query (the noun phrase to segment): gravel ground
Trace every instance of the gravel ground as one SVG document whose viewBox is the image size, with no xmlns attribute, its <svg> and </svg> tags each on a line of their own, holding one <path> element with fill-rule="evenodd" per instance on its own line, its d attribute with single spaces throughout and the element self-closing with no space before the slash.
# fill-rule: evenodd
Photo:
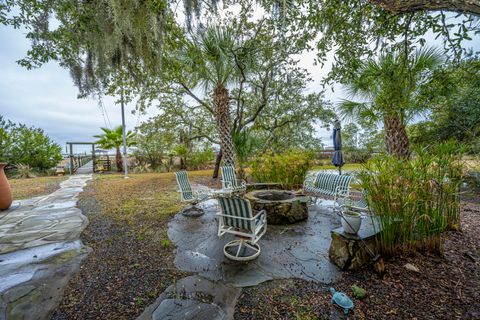
<svg viewBox="0 0 480 320">
<path fill-rule="evenodd" d="M 352 296 L 351 286 L 355 284 L 367 290 L 367 297 L 362 300 L 354 299 L 355 311 L 346 318 L 336 306 L 331 305 L 327 286 L 321 284 L 299 280 L 289 280 L 275 281 L 244 290 L 236 307 L 236 319 L 419 319 L 480 319 L 480 204 L 471 202 L 462 204 L 462 231 L 448 232 L 444 235 L 445 243 L 444 257 L 418 253 L 414 255 L 385 260 L 386 273 L 381 278 L 370 267 L 357 272 L 345 272 L 340 280 L 330 286 Z M 404 264 L 411 263 L 419 269 L 419 273 L 406 270 Z"/>
<path fill-rule="evenodd" d="M 95 188 L 91 183 L 81 195 L 79 205 L 83 212 L 89 219 L 90 223 L 81 236 L 82 242 L 94 249 L 82 265 L 78 274 L 72 278 L 65 292 L 63 301 L 51 319 L 134 319 L 170 285 L 177 279 L 187 276 L 187 274 L 176 270 L 173 265 L 173 247 L 165 238 L 166 230 L 169 216 L 160 217 L 154 222 L 149 221 L 149 229 L 156 229 L 155 233 L 149 233 L 147 238 L 137 228 L 142 223 L 128 223 L 124 220 L 117 220 L 104 213 L 96 199 Z"/>
</svg>

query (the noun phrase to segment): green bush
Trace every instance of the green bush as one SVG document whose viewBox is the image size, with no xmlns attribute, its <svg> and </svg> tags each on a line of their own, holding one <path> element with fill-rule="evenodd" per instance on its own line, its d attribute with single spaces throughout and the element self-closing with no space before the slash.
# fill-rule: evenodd
<svg viewBox="0 0 480 320">
<path fill-rule="evenodd" d="M 346 163 L 364 163 L 368 161 L 372 156 L 372 152 L 366 149 L 352 148 L 344 148 L 343 153 L 344 158 Z"/>
<path fill-rule="evenodd" d="M 388 254 L 393 254 L 398 251 L 405 251 L 426 250 L 436 252 L 442 252 L 440 234 L 448 228 L 455 229 L 459 227 L 460 210 L 458 193 L 460 189 L 462 180 L 462 166 L 456 149 L 450 144 L 444 144 L 430 150 L 419 150 L 411 160 L 403 160 L 390 156 L 379 156 L 369 161 L 358 175 L 362 186 L 366 191 L 367 199 L 377 218 L 381 229 L 380 242 L 383 253 Z"/>
<path fill-rule="evenodd" d="M 214 159 L 214 153 L 212 149 L 210 148 L 205 148 L 205 149 L 198 151 L 188 153 L 187 160 L 187 168 L 190 170 L 199 170 L 208 168 L 211 164 Z"/>
<path fill-rule="evenodd" d="M 283 188 L 292 188 L 301 186 L 304 180 L 305 176 L 311 165 L 313 154 L 309 152 L 292 150 L 281 154 L 267 153 L 253 159 L 251 165 L 251 173 L 252 177 L 256 182 L 275 183 L 280 183 Z"/>
<path fill-rule="evenodd" d="M 21 124 L 16 124 L 6 120 L 0 115 L 0 162 L 7 162 L 14 165 L 24 164 L 35 170 L 43 172 L 47 169 L 54 167 L 62 158 L 61 153 L 61 147 L 49 138 L 42 129 L 31 127 Z"/>
</svg>

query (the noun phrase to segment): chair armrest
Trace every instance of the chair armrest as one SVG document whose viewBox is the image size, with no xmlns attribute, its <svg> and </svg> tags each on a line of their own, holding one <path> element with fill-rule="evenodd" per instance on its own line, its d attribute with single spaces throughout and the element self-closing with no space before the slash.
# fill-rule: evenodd
<svg viewBox="0 0 480 320">
<path fill-rule="evenodd" d="M 314 183 L 318 174 L 313 174 L 315 175 L 307 175 L 303 183 L 303 187 L 315 187 Z"/>
<path fill-rule="evenodd" d="M 235 187 L 233 186 L 231 181 L 226 181 L 222 179 L 222 185 L 224 185 L 226 189 L 238 190 L 239 189 L 246 189 L 246 181 L 241 179 L 236 179 L 237 183 L 237 187 Z"/>
<path fill-rule="evenodd" d="M 226 215 L 220 212 L 216 212 L 216 215 L 219 216 L 228 217 L 234 219 L 250 221 L 255 220 L 257 216 L 251 217 L 253 218 L 248 218 L 236 216 L 230 215 Z"/>
<path fill-rule="evenodd" d="M 258 212 L 257 213 L 252 219 L 256 219 L 261 216 L 261 215 L 266 214 L 266 210 L 264 209 L 263 209 Z"/>
<path fill-rule="evenodd" d="M 344 188 L 340 186 L 337 186 L 335 192 L 336 195 L 338 196 L 347 197 L 349 196 L 350 190 L 349 188 Z"/>
</svg>

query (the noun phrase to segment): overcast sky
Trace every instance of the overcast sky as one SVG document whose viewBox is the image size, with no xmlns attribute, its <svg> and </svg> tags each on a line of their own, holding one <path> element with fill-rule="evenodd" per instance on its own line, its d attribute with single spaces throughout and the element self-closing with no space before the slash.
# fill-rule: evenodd
<svg viewBox="0 0 480 320">
<path fill-rule="evenodd" d="M 104 117 L 96 99 L 77 99 L 77 89 L 73 84 L 68 71 L 51 62 L 36 70 L 28 70 L 18 65 L 16 61 L 24 57 L 30 45 L 23 32 L 10 27 L 0 26 L 0 115 L 14 122 L 18 122 L 44 129 L 47 134 L 64 148 L 67 141 L 94 141 L 92 136 L 99 133 L 99 128 L 105 125 L 107 115 L 112 126 L 121 125 L 120 107 L 115 105 L 113 98 L 104 98 L 104 105 L 107 112 Z M 311 90 L 318 90 L 318 82 L 324 73 L 319 66 L 313 67 L 314 52 L 301 57 L 302 65 L 309 68 L 314 75 L 317 81 L 311 85 Z M 132 106 L 128 106 L 126 116 L 127 127 L 131 129 L 135 127 L 139 121 L 145 120 L 157 113 L 156 107 L 152 107 L 148 110 L 147 115 L 140 116 L 131 114 Z M 330 133 L 320 129 L 319 135 L 328 141 Z M 84 149 L 80 145 L 76 150 L 80 151 Z"/>
<path fill-rule="evenodd" d="M 104 104 L 106 112 L 102 112 L 97 100 L 89 99 L 77 99 L 77 89 L 73 84 L 68 71 L 59 67 L 56 63 L 48 63 L 39 69 L 29 70 L 19 66 L 16 61 L 24 57 L 30 45 L 23 31 L 0 25 L 0 115 L 14 122 L 18 122 L 44 129 L 47 134 L 64 148 L 67 141 L 82 141 L 89 142 L 95 140 L 92 136 L 99 133 L 99 128 L 109 123 L 113 126 L 121 125 L 120 107 L 115 105 L 113 98 L 104 98 Z M 300 56 L 300 64 L 309 70 L 314 80 L 309 87 L 310 91 L 320 91 L 320 81 L 327 73 L 329 69 L 313 65 L 315 53 L 309 52 Z M 132 106 L 127 106 L 126 122 L 128 129 L 132 129 L 140 122 L 149 118 L 157 113 L 156 107 L 151 107 L 145 115 L 140 116 L 131 114 Z M 340 87 L 336 87 L 334 92 L 327 90 L 325 98 L 335 101 L 342 96 Z M 317 133 L 323 140 L 326 145 L 331 145 L 330 133 L 324 129 L 319 128 Z M 79 146 L 76 151 L 85 150 Z"/>
</svg>

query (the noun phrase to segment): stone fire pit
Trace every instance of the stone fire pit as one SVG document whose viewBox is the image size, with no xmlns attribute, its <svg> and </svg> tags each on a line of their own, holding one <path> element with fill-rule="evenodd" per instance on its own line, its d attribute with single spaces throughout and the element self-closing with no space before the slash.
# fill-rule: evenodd
<svg viewBox="0 0 480 320">
<path fill-rule="evenodd" d="M 309 197 L 303 195 L 299 195 L 291 191 L 279 190 L 256 190 L 246 194 L 245 197 L 250 201 L 254 211 L 259 211 L 265 209 L 267 213 L 267 224 L 290 224 L 305 220 L 308 218 L 308 207 Z"/>
</svg>

